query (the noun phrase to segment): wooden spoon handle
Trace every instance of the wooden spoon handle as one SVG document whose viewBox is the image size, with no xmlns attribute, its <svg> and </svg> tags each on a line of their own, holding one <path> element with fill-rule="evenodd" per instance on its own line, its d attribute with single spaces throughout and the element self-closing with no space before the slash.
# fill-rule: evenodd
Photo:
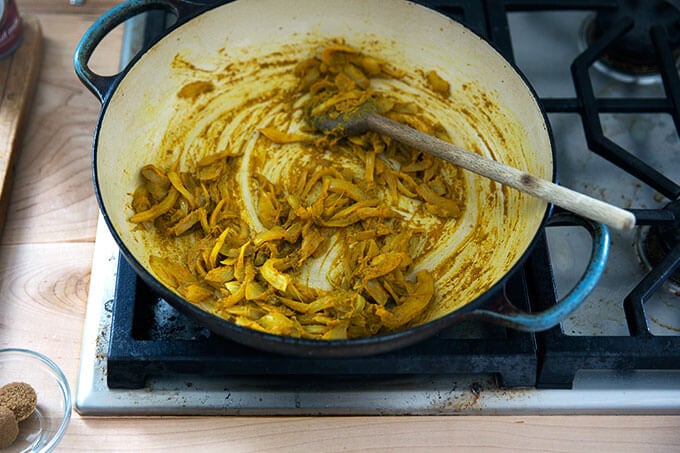
<svg viewBox="0 0 680 453">
<path fill-rule="evenodd" d="M 628 230 L 635 226 L 635 216 L 630 212 L 602 201 L 564 187 L 499 162 L 486 158 L 460 147 L 379 115 L 370 113 L 366 118 L 369 129 L 391 137 L 402 143 L 435 156 L 478 174 L 547 201 L 584 217 L 617 229 Z"/>
</svg>

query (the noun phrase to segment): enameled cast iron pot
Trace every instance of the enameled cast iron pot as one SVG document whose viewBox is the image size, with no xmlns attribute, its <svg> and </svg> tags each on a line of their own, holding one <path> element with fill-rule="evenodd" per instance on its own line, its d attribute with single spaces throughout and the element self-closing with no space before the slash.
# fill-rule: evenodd
<svg viewBox="0 0 680 453">
<path fill-rule="evenodd" d="M 228 62 L 259 62 L 254 66 L 243 63 L 243 72 L 234 74 L 222 93 L 228 101 L 230 95 L 267 97 L 273 85 L 285 86 L 294 61 L 312 53 L 324 39 L 342 37 L 347 43 L 370 51 L 402 68 L 415 68 L 411 80 L 431 69 L 450 82 L 454 95 L 446 103 L 431 99 L 425 90 L 417 96 L 423 107 L 469 147 L 481 140 L 478 150 L 547 179 L 554 180 L 553 148 L 547 122 L 534 94 L 517 70 L 484 40 L 456 22 L 425 7 L 402 0 L 371 1 L 355 0 L 238 0 L 218 6 L 202 6 L 180 0 L 131 0 L 110 10 L 92 25 L 78 45 L 74 60 L 77 76 L 103 102 L 93 145 L 93 169 L 96 194 L 105 221 L 124 255 L 142 279 L 178 310 L 189 315 L 217 334 L 266 351 L 309 357 L 347 357 L 381 353 L 418 342 L 463 319 L 478 318 L 526 331 L 541 331 L 556 325 L 578 307 L 595 285 L 603 271 L 608 253 L 608 230 L 603 226 L 566 214 L 554 214 L 546 203 L 471 174 L 466 175 L 468 199 L 464 217 L 452 222 L 437 251 L 418 264 L 434 269 L 438 295 L 420 324 L 403 331 L 361 339 L 324 341 L 299 339 L 268 334 L 239 326 L 198 308 L 161 283 L 148 265 L 148 255 L 163 249 L 150 233 L 134 231 L 130 222 L 130 195 L 138 183 L 138 170 L 150 161 L 163 163 L 159 145 L 178 122 L 178 93 L 184 85 L 213 76 Z M 504 285 L 520 268 L 542 235 L 542 228 L 557 224 L 577 224 L 586 227 L 593 239 L 592 253 L 586 271 L 573 290 L 554 306 L 540 313 L 524 313 L 504 298 Z M 96 74 L 88 66 L 91 55 L 108 32 L 128 19 L 148 10 L 165 10 L 177 16 L 177 22 L 149 48 L 141 51 L 121 73 L 109 77 Z M 210 124 L 216 109 L 205 108 L 182 118 Z M 258 131 L 226 127 L 236 131 L 228 139 L 233 142 L 249 141 Z M 181 146 L 192 150 L 192 133 Z M 269 74 L 261 68 L 284 68 Z M 279 66 L 265 64 L 274 58 Z"/>
</svg>

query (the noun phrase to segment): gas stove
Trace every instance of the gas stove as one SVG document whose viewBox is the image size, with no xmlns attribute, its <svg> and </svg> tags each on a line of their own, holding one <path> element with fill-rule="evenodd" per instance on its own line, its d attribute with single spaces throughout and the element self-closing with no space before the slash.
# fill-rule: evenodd
<svg viewBox="0 0 680 453">
<path fill-rule="evenodd" d="M 415 346 L 383 355 L 354 359 L 302 359 L 263 353 L 215 336 L 180 313 L 148 289 L 121 256 L 103 221 L 97 229 L 75 407 L 83 415 L 261 414 L 265 415 L 629 413 L 680 413 L 680 158 L 680 82 L 676 65 L 680 42 L 676 31 L 680 18 L 680 7 L 672 2 L 592 1 L 507 1 L 428 1 L 420 2 L 461 22 L 487 39 L 524 73 L 548 115 L 554 139 L 559 183 L 635 212 L 638 225 L 633 232 L 612 231 L 610 255 L 604 275 L 585 303 L 559 326 L 542 333 L 525 333 L 482 323 L 461 323 Z M 547 227 L 534 253 L 505 289 L 509 298 L 526 310 L 542 310 L 570 289 L 585 267 L 592 243 L 586 232 L 574 227 Z M 162 12 L 151 12 L 127 22 L 121 61 L 123 67 L 137 51 L 161 33 L 168 20 Z"/>
</svg>

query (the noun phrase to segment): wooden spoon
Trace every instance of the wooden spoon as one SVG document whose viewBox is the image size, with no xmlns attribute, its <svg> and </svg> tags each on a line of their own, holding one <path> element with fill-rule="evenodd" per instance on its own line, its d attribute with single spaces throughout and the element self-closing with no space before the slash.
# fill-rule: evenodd
<svg viewBox="0 0 680 453">
<path fill-rule="evenodd" d="M 349 112 L 341 112 L 310 108 L 307 113 L 307 120 L 312 127 L 323 133 L 339 133 L 346 136 L 358 135 L 370 131 L 383 134 L 411 147 L 425 152 L 483 176 L 554 204 L 581 216 L 620 230 L 630 230 L 635 226 L 636 220 L 634 215 L 628 211 L 556 184 L 536 176 L 499 162 L 479 155 L 458 146 L 429 135 L 380 115 L 374 102 L 370 99 Z"/>
</svg>

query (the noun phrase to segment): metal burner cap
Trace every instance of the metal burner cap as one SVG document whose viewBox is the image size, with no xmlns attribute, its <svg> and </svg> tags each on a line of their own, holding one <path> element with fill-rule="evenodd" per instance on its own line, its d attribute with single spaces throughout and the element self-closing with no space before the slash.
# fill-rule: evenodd
<svg viewBox="0 0 680 453">
<path fill-rule="evenodd" d="M 671 211 L 674 215 L 676 221 L 672 223 L 668 223 L 657 225 L 651 228 L 652 234 L 657 234 L 659 238 L 659 242 L 664 252 L 667 253 L 677 245 L 680 244 L 680 200 L 676 200 L 664 208 Z"/>
<path fill-rule="evenodd" d="M 650 270 L 658 265 L 680 242 L 680 199 L 667 205 L 664 209 L 671 211 L 676 219 L 674 222 L 667 222 L 640 229 L 636 238 L 637 252 L 645 268 Z M 676 270 L 670 277 L 665 286 L 673 293 L 680 295 L 680 270 Z"/>
<path fill-rule="evenodd" d="M 624 0 L 617 9 L 601 11 L 595 17 L 591 31 L 593 40 L 598 39 L 607 30 L 613 27 L 615 23 L 626 17 L 631 17 L 634 21 L 633 28 L 609 47 L 603 58 L 605 62 L 622 71 L 637 74 L 646 74 L 658 72 L 659 68 L 656 49 L 651 39 L 650 34 L 652 27 L 659 26 L 665 28 L 669 38 L 669 44 L 676 54 L 680 51 L 680 2 L 676 1 L 662 0 L 641 1 L 635 0 Z"/>
</svg>

